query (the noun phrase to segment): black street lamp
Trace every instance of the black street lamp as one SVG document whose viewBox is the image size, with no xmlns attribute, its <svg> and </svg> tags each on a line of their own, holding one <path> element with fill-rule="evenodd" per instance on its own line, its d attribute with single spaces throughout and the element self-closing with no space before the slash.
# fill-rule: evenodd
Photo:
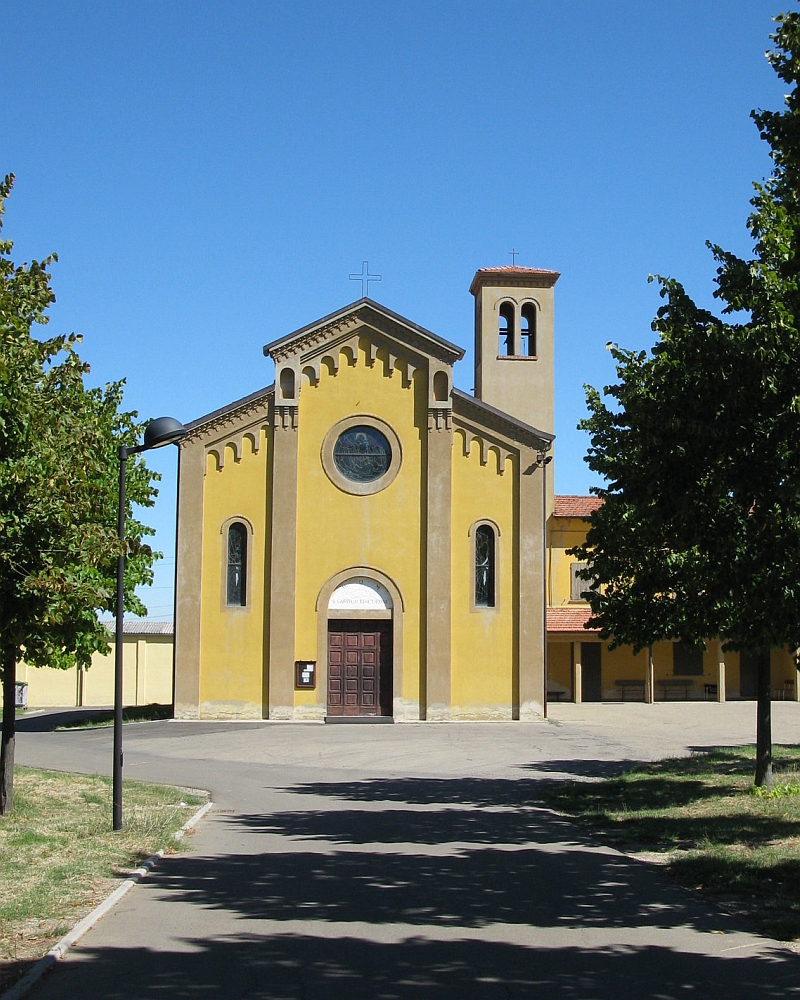
<svg viewBox="0 0 800 1000">
<path fill-rule="evenodd" d="M 124 566 L 126 468 L 128 455 L 133 455 L 169 444 L 177 444 L 186 433 L 184 426 L 173 417 L 160 417 L 149 422 L 145 429 L 144 444 L 133 447 L 120 444 L 119 451 L 120 470 L 119 483 L 118 535 L 122 546 L 117 562 L 115 668 L 113 748 L 112 789 L 113 811 L 113 831 L 122 830 L 122 769 L 123 765 L 122 742 L 123 690 L 123 630 Z"/>
</svg>

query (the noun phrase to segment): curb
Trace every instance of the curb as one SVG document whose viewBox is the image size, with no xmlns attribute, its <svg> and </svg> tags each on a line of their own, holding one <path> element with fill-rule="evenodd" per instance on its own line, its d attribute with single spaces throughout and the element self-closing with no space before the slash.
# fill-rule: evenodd
<svg viewBox="0 0 800 1000">
<path fill-rule="evenodd" d="M 0 1000 L 21 1000 L 49 969 L 65 956 L 70 949 L 138 883 L 146 876 L 164 855 L 163 849 L 146 860 L 104 900 L 53 946 L 43 958 L 36 962 L 28 972 L 6 992 L 0 995 Z M 210 800 L 192 816 L 173 837 L 179 842 L 214 806 Z"/>
</svg>

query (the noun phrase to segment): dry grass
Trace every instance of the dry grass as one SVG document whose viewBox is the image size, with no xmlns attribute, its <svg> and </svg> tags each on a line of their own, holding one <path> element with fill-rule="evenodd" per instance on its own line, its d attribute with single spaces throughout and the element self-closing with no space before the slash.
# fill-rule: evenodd
<svg viewBox="0 0 800 1000">
<path fill-rule="evenodd" d="M 106 778 L 20 768 L 15 771 L 14 813 L 0 819 L 0 993 L 96 905 L 143 860 L 160 850 L 175 851 L 174 834 L 206 799 L 184 789 L 126 781 L 123 788 L 124 830 L 115 834 L 111 828 L 111 781 Z"/>
<path fill-rule="evenodd" d="M 800 941 L 800 747 L 775 747 L 775 791 L 771 794 L 758 794 L 753 790 L 754 749 L 746 748 L 723 748 L 707 753 L 639 766 L 620 776 L 595 783 L 579 782 L 560 783 L 544 791 L 549 804 L 592 829 L 597 836 L 626 852 L 662 865 L 678 882 L 744 918 L 755 930 L 783 940 Z"/>
</svg>

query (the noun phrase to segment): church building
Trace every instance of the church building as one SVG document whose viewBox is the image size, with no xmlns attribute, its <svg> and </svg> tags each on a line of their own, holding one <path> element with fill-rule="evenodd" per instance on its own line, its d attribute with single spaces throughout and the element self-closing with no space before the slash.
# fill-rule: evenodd
<svg viewBox="0 0 800 1000">
<path fill-rule="evenodd" d="M 540 717 L 545 709 L 547 523 L 554 510 L 551 458 L 554 419 L 553 304 L 557 272 L 513 266 L 478 270 L 469 289 L 475 300 L 474 395 L 455 389 L 452 375 L 463 349 L 366 297 L 263 347 L 275 365 L 275 384 L 192 422 L 180 447 L 176 592 L 175 717 L 298 720 L 367 720 L 522 719 Z"/>
<path fill-rule="evenodd" d="M 588 624 L 591 614 L 572 548 L 582 542 L 598 497 L 553 495 L 554 357 L 553 298 L 558 272 L 512 266 L 481 269 L 474 276 L 474 395 L 453 388 L 453 371 L 464 350 L 365 297 L 264 347 L 275 366 L 275 384 L 194 421 L 180 446 L 175 639 L 174 709 L 176 718 L 397 721 L 466 719 L 521 720 L 543 717 L 550 702 L 754 699 L 758 664 L 710 639 L 702 649 L 663 641 L 635 654 L 630 647 L 610 648 Z M 788 649 L 770 652 L 774 698 L 799 699 L 794 657 Z"/>
</svg>

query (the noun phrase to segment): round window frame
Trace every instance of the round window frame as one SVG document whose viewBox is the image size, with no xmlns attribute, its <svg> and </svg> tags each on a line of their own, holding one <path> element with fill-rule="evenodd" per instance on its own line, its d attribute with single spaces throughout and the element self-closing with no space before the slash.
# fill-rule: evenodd
<svg viewBox="0 0 800 1000">
<path fill-rule="evenodd" d="M 344 419 L 333 425 L 326 434 L 321 449 L 321 459 L 324 471 L 332 483 L 343 492 L 357 496 L 368 496 L 382 491 L 394 481 L 402 465 L 402 450 L 399 438 L 391 426 L 379 418 L 365 414 L 358 414 Z M 373 428 L 385 436 L 391 449 L 391 459 L 387 470 L 378 478 L 369 482 L 356 482 L 349 479 L 339 471 L 334 459 L 334 448 L 340 436 L 345 432 L 357 426 L 365 426 Z"/>
</svg>

